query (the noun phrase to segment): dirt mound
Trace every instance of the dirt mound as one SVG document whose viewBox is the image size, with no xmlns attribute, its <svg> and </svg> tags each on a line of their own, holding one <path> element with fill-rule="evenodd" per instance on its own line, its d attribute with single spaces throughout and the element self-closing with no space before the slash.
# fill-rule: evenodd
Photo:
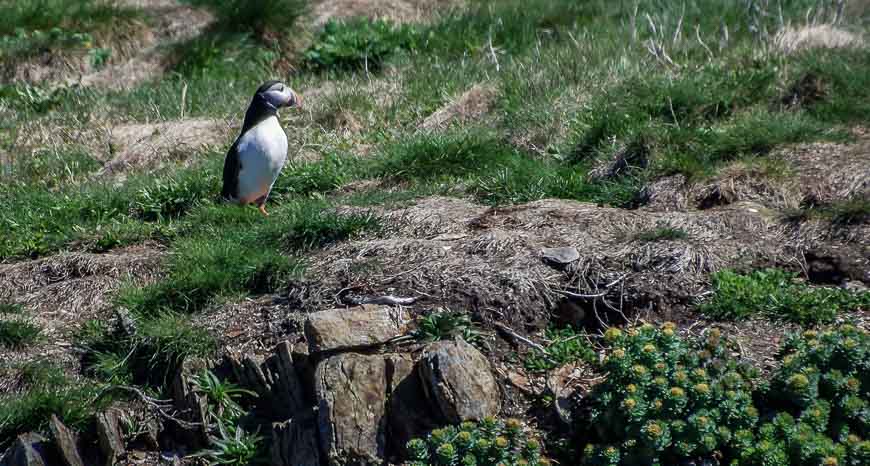
<svg viewBox="0 0 870 466">
<path fill-rule="evenodd" d="M 802 195 L 825 203 L 838 200 L 862 197 L 870 197 L 870 138 L 864 138 L 855 144 L 819 143 L 800 145 L 782 150 L 782 157 L 793 165 L 798 175 L 800 188 Z"/>
<path fill-rule="evenodd" d="M 375 18 L 385 18 L 393 21 L 405 23 L 410 22 L 422 22 L 432 17 L 438 10 L 462 4 L 462 0 L 323 0 L 314 5 L 312 13 L 314 27 L 320 27 L 331 19 L 347 18 L 357 16 L 365 16 Z"/>
<path fill-rule="evenodd" d="M 0 300 L 11 300 L 24 306 L 24 313 L 6 318 L 26 319 L 41 328 L 42 339 L 38 344 L 21 351 L 13 351 L 0 347 L 0 373 L 24 362 L 48 358 L 67 368 L 74 367 L 76 362 L 72 336 L 81 324 L 87 320 L 99 317 L 109 310 L 111 294 L 125 281 L 143 285 L 156 279 L 163 254 L 156 249 L 139 246 L 121 249 L 107 254 L 67 253 L 38 260 L 0 265 Z"/>
<path fill-rule="evenodd" d="M 773 46 L 784 53 L 788 54 L 807 49 L 824 48 L 863 47 L 865 42 L 861 36 L 828 24 L 810 25 L 798 27 L 786 27 L 773 38 Z"/>
<path fill-rule="evenodd" d="M 496 97 L 496 91 L 493 87 L 480 84 L 477 84 L 426 118 L 420 126 L 422 129 L 431 130 L 445 127 L 454 123 L 466 124 L 480 119 L 491 110 Z"/>
<path fill-rule="evenodd" d="M 858 132 L 858 142 L 849 144 L 831 143 L 798 144 L 781 148 L 767 156 L 768 165 L 743 162 L 735 162 L 721 170 L 712 180 L 692 183 L 680 175 L 660 179 L 648 186 L 649 200 L 647 208 L 664 211 L 694 208 L 704 209 L 740 201 L 752 201 L 776 210 L 795 209 L 808 199 L 815 203 L 827 203 L 870 196 L 870 138 Z"/>
<path fill-rule="evenodd" d="M 167 162 L 179 162 L 185 160 L 198 151 L 211 146 L 222 146 L 226 144 L 231 134 L 227 124 L 221 120 L 203 119 L 188 119 L 158 123 L 134 124 L 116 126 L 110 130 L 111 152 L 114 156 L 103 168 L 99 174 L 110 176 L 124 175 L 132 170 L 157 168 Z"/>
<path fill-rule="evenodd" d="M 381 236 L 342 243 L 319 254 L 312 262 L 310 287 L 299 298 L 304 306 L 320 309 L 348 296 L 373 296 L 392 295 L 418 298 L 417 306 L 442 305 L 474 312 L 487 321 L 497 320 L 530 331 L 548 323 L 551 311 L 573 313 L 568 318 L 591 324 L 649 312 L 676 312 L 692 303 L 707 287 L 708 274 L 724 267 L 741 267 L 751 264 L 780 262 L 799 253 L 791 246 L 804 244 L 799 238 L 788 237 L 787 229 L 765 215 L 762 207 L 751 203 L 739 203 L 707 211 L 673 212 L 629 211 L 570 201 L 546 200 L 509 208 L 489 208 L 463 200 L 431 197 L 410 207 L 381 213 L 388 231 Z M 542 261 L 542 248 L 575 247 L 580 258 L 561 270 Z M 665 227 L 682 231 L 686 238 L 674 240 L 639 239 Z"/>
<path fill-rule="evenodd" d="M 78 50 L 44 53 L 18 63 L 12 63 L 0 70 L 0 77 L 7 82 L 24 82 L 33 84 L 97 86 L 112 89 L 129 89 L 141 83 L 161 76 L 165 70 L 165 45 L 189 39 L 197 35 L 215 20 L 213 15 L 204 9 L 195 8 L 175 0 L 123 0 L 118 3 L 122 6 L 140 9 L 150 18 L 148 22 L 138 21 L 131 27 L 125 27 L 123 34 L 99 40 L 97 45 L 110 50 L 111 54 L 105 66 L 100 68 L 95 67 L 89 55 L 89 50 Z"/>
</svg>

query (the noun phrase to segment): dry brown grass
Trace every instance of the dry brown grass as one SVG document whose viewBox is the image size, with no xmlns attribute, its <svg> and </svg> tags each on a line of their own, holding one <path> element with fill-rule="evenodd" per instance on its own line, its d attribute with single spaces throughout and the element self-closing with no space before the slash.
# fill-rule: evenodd
<svg viewBox="0 0 870 466">
<path fill-rule="evenodd" d="M 384 18 L 401 23 L 416 22 L 424 22 L 432 19 L 438 11 L 451 7 L 461 6 L 465 0 L 321 0 L 315 4 L 312 13 L 314 27 L 320 27 L 332 18 L 338 19 L 359 16 L 364 16 L 374 18 Z"/>
<path fill-rule="evenodd" d="M 484 84 L 476 84 L 466 91 L 429 116 L 421 123 L 420 128 L 426 130 L 442 129 L 452 124 L 469 124 L 480 120 L 491 110 L 497 96 L 497 91 L 493 86 Z"/>
<path fill-rule="evenodd" d="M 837 27 L 830 24 L 821 24 L 819 25 L 806 25 L 794 27 L 787 27 L 780 31 L 773 39 L 773 44 L 775 48 L 784 53 L 788 54 L 807 49 L 826 48 L 864 47 L 865 42 L 862 36 Z"/>
</svg>

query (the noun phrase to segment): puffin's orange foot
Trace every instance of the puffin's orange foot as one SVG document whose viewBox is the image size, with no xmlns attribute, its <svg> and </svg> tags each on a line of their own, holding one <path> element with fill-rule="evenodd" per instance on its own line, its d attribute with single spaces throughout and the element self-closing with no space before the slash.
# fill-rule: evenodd
<svg viewBox="0 0 870 466">
<path fill-rule="evenodd" d="M 267 217 L 270 215 L 266 212 L 265 207 L 265 205 L 264 204 L 260 204 L 258 207 L 259 211 L 263 214 L 262 215 Z"/>
</svg>

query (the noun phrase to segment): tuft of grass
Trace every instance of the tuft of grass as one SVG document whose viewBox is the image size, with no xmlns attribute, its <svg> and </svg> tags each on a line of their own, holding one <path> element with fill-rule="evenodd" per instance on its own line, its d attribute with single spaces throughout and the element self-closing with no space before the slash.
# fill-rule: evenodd
<svg viewBox="0 0 870 466">
<path fill-rule="evenodd" d="M 777 269 L 765 269 L 742 275 L 730 270 L 726 270 L 715 273 L 712 277 L 714 293 L 709 300 L 701 304 L 700 312 L 715 319 L 737 320 L 747 318 L 757 315 L 773 319 L 788 321 L 808 326 L 832 322 L 840 313 L 870 307 L 870 293 L 854 293 L 843 289 L 812 287 L 795 281 L 795 274 Z"/>
<path fill-rule="evenodd" d="M 187 316 L 169 311 L 160 311 L 151 313 L 131 314 L 135 324 L 135 333 L 129 334 L 119 328 L 115 328 L 102 321 L 91 321 L 82 327 L 77 336 L 84 353 L 82 361 L 85 374 L 107 383 L 124 385 L 133 383 L 162 388 L 186 357 L 211 357 L 217 348 L 215 340 L 207 331 L 193 325 Z"/>
<path fill-rule="evenodd" d="M 345 20 L 329 20 L 317 36 L 314 43 L 304 52 L 304 60 L 311 69 L 378 70 L 385 59 L 397 51 L 412 51 L 418 48 L 421 37 L 417 29 L 408 25 L 397 25 L 388 20 L 358 17 Z"/>
<path fill-rule="evenodd" d="M 163 309 L 184 313 L 198 312 L 221 297 L 246 293 L 259 294 L 273 292 L 301 271 L 302 265 L 291 256 L 297 251 L 319 247 L 377 227 L 376 218 L 363 214 L 340 215 L 323 202 L 307 202 L 297 201 L 281 205 L 267 221 L 252 209 L 239 208 L 235 206 L 204 206 L 193 213 L 179 228 L 183 237 L 174 241 L 174 251 L 168 263 L 168 274 L 162 281 L 141 289 L 131 288 L 122 292 L 118 303 L 136 312 L 148 313 Z"/>
<path fill-rule="evenodd" d="M 800 222 L 812 219 L 821 219 L 829 221 L 834 224 L 840 226 L 855 225 L 870 222 L 870 200 L 859 198 L 838 201 L 825 205 L 813 205 L 785 211 L 783 215 L 784 220 L 791 222 Z"/>
<path fill-rule="evenodd" d="M 19 303 L 0 301 L 0 315 L 11 315 L 20 314 L 24 312 L 24 306 Z"/>
<path fill-rule="evenodd" d="M 30 345 L 38 341 L 42 331 L 38 326 L 30 322 L 18 320 L 5 320 L 0 322 L 0 346 L 13 349 L 20 349 Z"/>
<path fill-rule="evenodd" d="M 106 407 L 111 400 L 107 397 L 101 397 L 98 387 L 92 384 L 70 380 L 61 369 L 46 362 L 32 363 L 23 368 L 23 379 L 27 387 L 23 393 L 0 396 L 0 450 L 4 450 L 21 432 L 46 430 L 52 414 L 56 414 L 64 424 L 73 429 L 80 431 L 87 431 L 91 424 L 93 414 Z"/>
<path fill-rule="evenodd" d="M 561 329 L 555 328 L 546 329 L 544 337 L 548 342 L 546 346 L 546 353 L 533 352 L 528 355 L 524 362 L 526 369 L 535 373 L 546 372 L 569 363 L 580 361 L 590 363 L 595 360 L 595 353 L 588 345 L 585 334 L 579 333 L 571 327 Z"/>
<path fill-rule="evenodd" d="M 308 0 L 185 0 L 189 3 L 210 9 L 218 19 L 214 29 L 222 32 L 243 33 L 255 34 L 259 38 L 264 39 L 270 33 L 287 33 L 293 29 L 298 19 L 308 12 Z"/>
<path fill-rule="evenodd" d="M 661 226 L 655 228 L 637 233 L 634 237 L 635 241 L 645 242 L 668 241 L 674 241 L 688 238 L 688 233 L 681 229 L 676 227 L 665 226 Z"/>
</svg>

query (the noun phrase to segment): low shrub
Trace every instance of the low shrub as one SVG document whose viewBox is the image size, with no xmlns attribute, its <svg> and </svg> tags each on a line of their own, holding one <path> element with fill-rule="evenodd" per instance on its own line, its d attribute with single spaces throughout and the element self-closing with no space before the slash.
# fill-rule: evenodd
<svg viewBox="0 0 870 466">
<path fill-rule="evenodd" d="M 550 461 L 542 456 L 540 442 L 523 429 L 522 423 L 514 419 L 503 420 L 492 418 L 484 418 L 480 423 L 466 422 L 455 427 L 451 426 L 433 430 L 426 439 L 414 439 L 408 442 L 407 447 L 411 457 L 410 465 L 415 466 L 455 465 L 470 466 L 494 466 L 498 465 L 511 466 L 527 465 L 536 466 L 550 465 Z"/>
<path fill-rule="evenodd" d="M 750 366 L 738 363 L 731 355 L 731 348 L 717 329 L 710 330 L 705 339 L 690 342 L 679 337 L 673 324 L 667 323 L 658 328 L 648 324 L 624 332 L 616 328 L 609 329 L 604 336 L 608 349 L 602 369 L 608 373 L 607 380 L 596 386 L 591 395 L 591 412 L 588 435 L 591 441 L 583 450 L 583 465 L 648 464 L 678 464 L 683 459 L 711 458 L 715 455 L 732 451 L 740 439 L 750 435 L 760 415 L 753 404 L 752 389 L 756 373 Z"/>
<path fill-rule="evenodd" d="M 780 466 L 839 465 L 870 465 L 870 441 L 866 440 L 870 434 L 870 334 L 849 324 L 838 328 L 819 332 L 813 330 L 790 336 L 783 345 L 778 356 L 781 365 L 762 394 L 763 406 L 771 411 L 767 421 L 760 425 L 755 440 L 748 439 L 738 452 L 740 464 Z"/>
</svg>

